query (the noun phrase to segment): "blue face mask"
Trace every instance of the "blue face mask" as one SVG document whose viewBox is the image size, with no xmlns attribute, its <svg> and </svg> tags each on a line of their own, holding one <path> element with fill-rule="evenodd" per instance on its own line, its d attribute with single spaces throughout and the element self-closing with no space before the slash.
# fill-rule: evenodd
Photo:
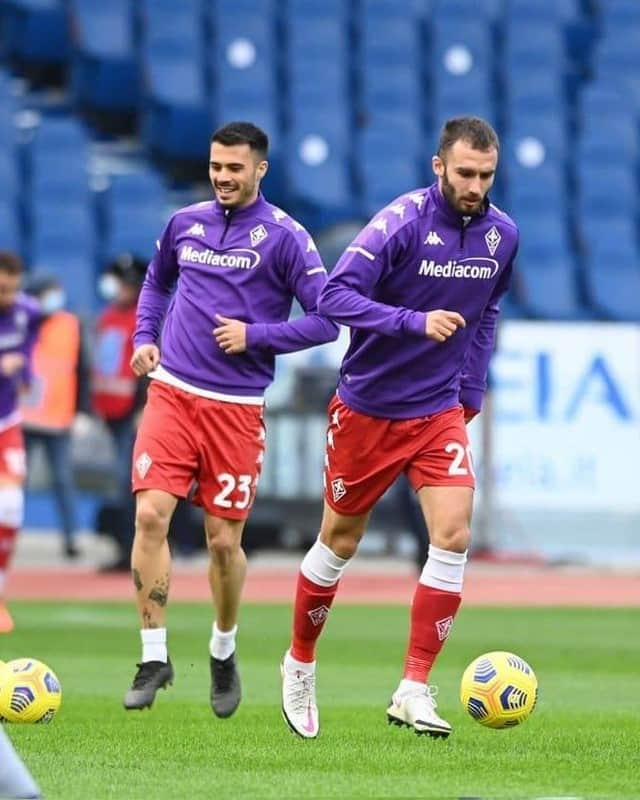
<svg viewBox="0 0 640 800">
<path fill-rule="evenodd" d="M 120 281 L 112 274 L 106 273 L 99 280 L 98 288 L 100 296 L 106 301 L 113 301 L 119 292 L 120 285 Z"/>
<path fill-rule="evenodd" d="M 40 301 L 43 313 L 46 315 L 52 314 L 64 308 L 66 301 L 66 295 L 63 289 L 52 289 L 44 294 Z"/>
</svg>

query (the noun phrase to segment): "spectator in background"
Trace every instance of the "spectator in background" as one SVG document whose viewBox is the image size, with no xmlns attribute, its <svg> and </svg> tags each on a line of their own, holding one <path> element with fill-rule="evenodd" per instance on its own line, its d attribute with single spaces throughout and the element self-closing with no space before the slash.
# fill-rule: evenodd
<svg viewBox="0 0 640 800">
<path fill-rule="evenodd" d="M 133 350 L 132 338 L 136 323 L 136 306 L 146 269 L 147 263 L 125 252 L 108 265 L 100 280 L 99 291 L 108 304 L 97 320 L 95 334 L 95 350 L 92 371 L 92 406 L 95 413 L 104 421 L 114 444 L 117 462 L 117 487 L 111 533 L 118 544 L 118 553 L 114 562 L 102 568 L 106 571 L 130 571 L 130 554 L 134 531 L 135 510 L 134 499 L 131 493 L 131 466 L 137 414 L 143 405 L 146 391 L 146 381 L 136 377 L 130 366 Z"/>
<path fill-rule="evenodd" d="M 72 427 L 78 413 L 87 413 L 89 409 L 88 387 L 89 381 L 88 359 L 79 318 L 65 309 L 66 295 L 62 285 L 54 276 L 42 274 L 33 277 L 26 290 L 38 300 L 43 316 L 33 353 L 33 380 L 29 391 L 21 400 L 27 454 L 30 464 L 35 450 L 39 445 L 44 449 L 63 534 L 64 550 L 67 557 L 73 558 L 79 555 L 75 538 L 77 528 L 75 508 L 76 500 L 71 449 Z"/>
<path fill-rule="evenodd" d="M 16 538 L 23 521 L 23 485 L 25 477 L 25 454 L 19 405 L 19 394 L 29 387 L 31 380 L 31 356 L 41 319 L 39 307 L 35 301 L 19 291 L 24 267 L 19 257 L 11 251 L 0 251 L 0 633 L 8 633 L 13 629 L 14 623 L 4 603 L 4 592 L 6 576 L 14 550 Z"/>
</svg>

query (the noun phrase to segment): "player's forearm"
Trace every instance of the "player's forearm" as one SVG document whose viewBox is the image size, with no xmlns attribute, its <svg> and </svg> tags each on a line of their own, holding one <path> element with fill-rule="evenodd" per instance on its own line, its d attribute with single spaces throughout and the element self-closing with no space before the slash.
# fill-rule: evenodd
<svg viewBox="0 0 640 800">
<path fill-rule="evenodd" d="M 138 347 L 144 344 L 150 344 L 157 343 L 159 339 L 163 321 L 169 305 L 171 293 L 146 281 L 141 291 L 138 302 L 136 316 L 136 327 L 133 338 L 134 346 Z"/>
<path fill-rule="evenodd" d="M 299 351 L 337 339 L 339 332 L 339 326 L 334 322 L 319 314 L 311 312 L 299 319 L 290 322 L 272 323 L 255 323 L 248 326 L 247 331 L 247 349 L 264 349 L 276 354 L 281 354 Z"/>
<path fill-rule="evenodd" d="M 350 327 L 374 331 L 388 336 L 399 337 L 410 335 L 424 337 L 426 329 L 426 314 L 401 307 L 390 306 L 370 299 L 354 289 L 338 284 L 331 285 L 328 283 L 322 292 L 319 301 L 319 311 L 339 323 Z"/>
<path fill-rule="evenodd" d="M 498 312 L 496 308 L 487 311 L 482 319 L 469 349 L 461 380 L 460 401 L 463 406 L 480 410 L 482 402 L 487 386 L 487 377 L 489 364 L 494 348 Z"/>
</svg>

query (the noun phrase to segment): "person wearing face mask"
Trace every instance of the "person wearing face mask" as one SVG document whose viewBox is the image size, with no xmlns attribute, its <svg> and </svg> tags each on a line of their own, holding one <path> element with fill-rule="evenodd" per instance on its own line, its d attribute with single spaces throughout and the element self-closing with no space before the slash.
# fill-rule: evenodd
<svg viewBox="0 0 640 800">
<path fill-rule="evenodd" d="M 109 532 L 116 540 L 118 552 L 114 562 L 104 566 L 101 571 L 130 571 L 129 559 L 133 535 L 134 503 L 131 493 L 130 473 L 137 414 L 144 404 L 147 382 L 136 377 L 130 366 L 133 350 L 132 339 L 136 324 L 136 307 L 146 268 L 146 262 L 129 253 L 123 253 L 110 262 L 99 280 L 98 291 L 107 304 L 97 320 L 95 330 L 95 353 L 92 367 L 91 390 L 92 394 L 91 403 L 94 413 L 103 420 L 111 437 L 116 454 L 117 468 L 117 489 L 113 501 L 114 513 Z"/>
<path fill-rule="evenodd" d="M 44 449 L 62 530 L 64 554 L 70 559 L 79 556 L 76 540 L 77 525 L 75 512 L 76 501 L 71 448 L 72 428 L 77 415 L 88 413 L 88 361 L 79 317 L 65 309 L 66 294 L 60 282 L 52 275 L 36 274 L 27 287 L 27 291 L 38 301 L 43 317 L 33 353 L 33 378 L 29 392 L 24 395 L 21 402 L 27 454 L 30 461 L 38 446 Z"/>
</svg>

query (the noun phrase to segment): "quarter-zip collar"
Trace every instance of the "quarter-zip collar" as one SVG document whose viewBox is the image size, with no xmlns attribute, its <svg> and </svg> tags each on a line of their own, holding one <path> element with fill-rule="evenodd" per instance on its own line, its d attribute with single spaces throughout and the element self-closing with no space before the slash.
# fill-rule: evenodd
<svg viewBox="0 0 640 800">
<path fill-rule="evenodd" d="M 254 217 L 263 209 L 268 205 L 267 202 L 260 191 L 258 196 L 254 202 L 246 206 L 239 208 L 227 208 L 220 204 L 214 196 L 212 209 L 215 216 L 222 219 L 229 218 L 242 220 L 247 217 Z"/>
<path fill-rule="evenodd" d="M 475 220 L 485 216 L 489 208 L 490 203 L 488 195 L 486 196 L 482 207 L 479 213 L 472 215 L 469 220 L 467 215 L 463 215 L 452 206 L 442 193 L 437 183 L 434 183 L 429 190 L 432 199 L 439 213 L 447 223 L 458 228 L 464 229 Z"/>
</svg>

